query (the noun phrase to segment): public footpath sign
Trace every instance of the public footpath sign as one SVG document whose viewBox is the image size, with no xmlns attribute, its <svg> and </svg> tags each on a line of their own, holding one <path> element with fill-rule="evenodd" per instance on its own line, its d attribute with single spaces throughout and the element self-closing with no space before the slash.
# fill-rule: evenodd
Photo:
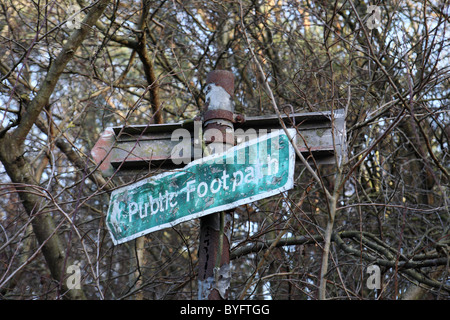
<svg viewBox="0 0 450 320">
<path fill-rule="evenodd" d="M 294 148 L 284 130 L 277 130 L 231 148 L 224 153 L 215 154 L 193 161 L 181 169 L 173 170 L 147 178 L 131 185 L 125 186 L 112 192 L 106 222 L 115 245 L 123 243 L 152 232 L 173 226 L 179 223 L 204 216 L 213 213 L 230 209 L 284 192 L 292 188 L 295 160 Z M 291 137 L 295 137 L 295 129 L 288 129 Z"/>
</svg>

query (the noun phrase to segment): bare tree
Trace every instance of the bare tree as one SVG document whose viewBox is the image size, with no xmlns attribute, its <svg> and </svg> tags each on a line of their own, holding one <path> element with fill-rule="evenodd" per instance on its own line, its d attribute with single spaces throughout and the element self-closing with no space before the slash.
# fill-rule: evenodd
<svg viewBox="0 0 450 320">
<path fill-rule="evenodd" d="M 156 173 L 149 168 L 130 176 L 103 177 L 89 153 L 101 133 L 107 127 L 134 124 L 170 123 L 193 118 L 203 110 L 206 73 L 218 69 L 231 70 L 235 76 L 236 111 L 248 115 L 259 115 L 343 109 L 346 117 L 348 144 L 347 160 L 333 165 L 314 166 L 298 158 L 293 191 L 238 208 L 234 215 L 231 239 L 232 278 L 229 297 L 233 299 L 449 299 L 449 194 L 450 92 L 449 1 L 347 1 L 236 1 L 214 2 L 184 1 L 49 1 L 0 0 L 0 16 L 0 240 L 0 295 L 5 299 L 196 299 L 199 223 L 195 219 L 114 247 L 104 224 L 111 189 Z M 376 291 L 367 286 L 369 265 L 379 266 L 381 285 Z"/>
</svg>

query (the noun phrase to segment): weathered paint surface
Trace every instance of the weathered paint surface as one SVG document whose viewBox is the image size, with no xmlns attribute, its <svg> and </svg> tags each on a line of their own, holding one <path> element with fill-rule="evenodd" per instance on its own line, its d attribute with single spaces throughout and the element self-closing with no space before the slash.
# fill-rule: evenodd
<svg viewBox="0 0 450 320">
<path fill-rule="evenodd" d="M 171 171 L 145 179 L 137 183 L 117 189 L 112 193 L 106 221 L 112 237 L 115 244 L 123 243 L 148 233 L 172 226 L 184 221 L 196 218 L 212 213 L 226 210 L 289 190 L 293 187 L 293 179 L 295 156 L 293 148 L 286 135 L 283 131 L 278 131 L 250 141 L 229 149 L 226 153 L 209 156 L 192 162 L 182 169 Z"/>
<path fill-rule="evenodd" d="M 138 140 L 122 141 L 118 141 L 112 151 L 110 158 L 111 163 L 116 167 L 124 163 L 133 163 L 139 166 L 139 162 L 146 163 L 167 160 L 177 163 L 178 160 L 188 162 L 195 158 L 194 153 L 192 139 L 188 139 L 188 148 L 183 144 L 183 149 L 184 153 L 173 152 L 182 145 L 178 140 L 171 140 L 167 138 L 159 140 L 152 139 L 148 140 L 144 138 Z M 332 127 L 326 128 L 303 129 L 297 136 L 297 146 L 301 152 L 307 153 L 312 152 L 327 152 L 332 155 L 334 148 L 332 134 Z M 273 130 L 278 130 L 280 129 L 262 130 L 250 130 L 244 131 L 239 129 L 234 132 L 237 145 L 244 141 L 248 141 L 250 137 L 257 137 Z M 323 164 L 323 161 L 317 161 Z M 208 131 L 205 134 L 206 137 Z"/>
<path fill-rule="evenodd" d="M 91 155 L 99 166 L 99 170 L 106 176 L 111 175 L 114 170 L 111 164 L 111 149 L 116 141 L 114 132 L 112 128 L 108 128 L 103 132 L 102 132 L 99 139 L 91 151 Z"/>
</svg>

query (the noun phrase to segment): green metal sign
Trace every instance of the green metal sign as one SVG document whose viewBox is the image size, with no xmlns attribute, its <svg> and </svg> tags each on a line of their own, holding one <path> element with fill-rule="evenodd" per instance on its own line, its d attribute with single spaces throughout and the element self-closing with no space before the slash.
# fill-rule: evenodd
<svg viewBox="0 0 450 320">
<path fill-rule="evenodd" d="M 114 244 L 120 244 L 152 232 L 173 226 L 179 223 L 213 213 L 234 208 L 238 206 L 272 196 L 293 188 L 293 179 L 295 159 L 294 150 L 288 138 L 283 130 L 278 130 L 233 147 L 224 153 L 212 155 L 192 162 L 181 169 L 166 172 L 140 181 L 131 185 L 125 186 L 112 192 L 106 221 L 112 237 Z M 295 129 L 289 129 L 291 137 L 295 137 Z"/>
</svg>

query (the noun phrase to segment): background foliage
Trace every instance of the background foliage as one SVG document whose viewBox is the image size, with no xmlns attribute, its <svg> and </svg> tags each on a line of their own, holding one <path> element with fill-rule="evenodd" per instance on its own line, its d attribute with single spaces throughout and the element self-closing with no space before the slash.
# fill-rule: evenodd
<svg viewBox="0 0 450 320">
<path fill-rule="evenodd" d="M 318 180 L 299 163 L 295 175 L 296 187 L 286 195 L 269 198 L 235 210 L 232 234 L 232 268 L 230 299 L 448 299 L 450 290 L 449 273 L 449 179 L 450 99 L 449 1 L 357 1 L 273 1 L 146 1 L 116 0 L 112 1 L 0 0 L 0 291 L 2 299 L 196 299 L 199 224 L 196 220 L 114 247 L 104 224 L 110 191 L 125 181 L 118 174 L 111 180 L 100 175 L 89 153 L 104 128 L 129 124 L 168 123 L 194 118 L 203 109 L 206 74 L 215 69 L 226 69 L 234 72 L 236 111 L 248 115 L 274 114 L 271 92 L 281 112 L 345 109 L 348 141 L 347 161 L 340 166 L 322 166 L 316 169 Z M 382 289 L 368 290 L 366 268 L 373 263 L 381 267 Z M 69 289 L 67 267 L 75 264 L 81 267 L 82 288 Z M 379 27 L 370 30 L 368 5 L 377 5 L 382 16 Z M 81 17 L 80 29 L 73 25 Z"/>
</svg>

